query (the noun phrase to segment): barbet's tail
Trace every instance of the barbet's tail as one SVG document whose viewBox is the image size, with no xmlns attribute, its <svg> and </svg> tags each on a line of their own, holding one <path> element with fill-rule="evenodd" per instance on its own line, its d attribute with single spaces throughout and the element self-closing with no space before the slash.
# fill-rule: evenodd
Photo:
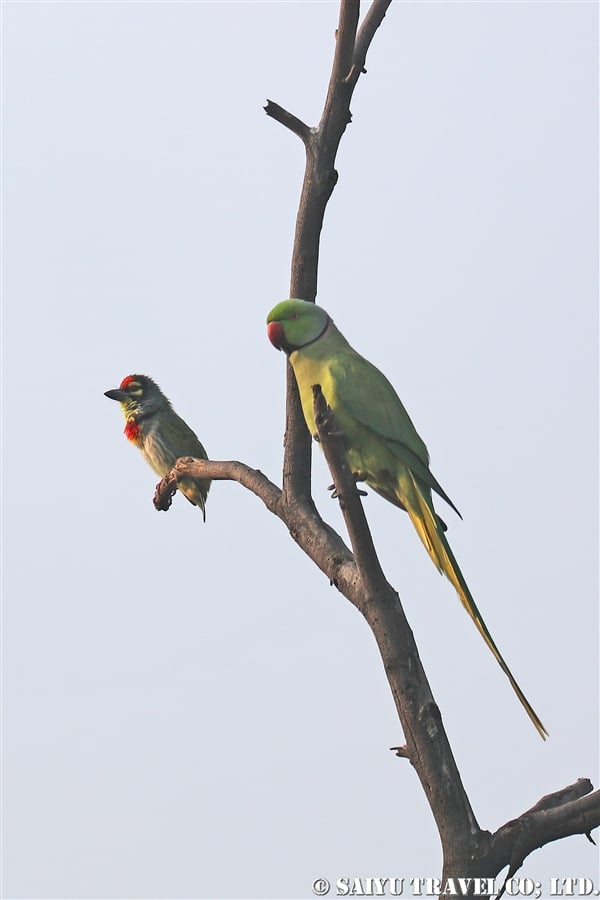
<svg viewBox="0 0 600 900">
<path fill-rule="evenodd" d="M 471 617 L 481 635 L 509 680 L 513 689 L 541 737 L 545 740 L 548 733 L 538 716 L 526 698 L 493 640 L 471 594 L 442 529 L 430 498 L 422 489 L 408 468 L 400 479 L 403 493 L 403 501 L 412 522 L 436 567 L 447 577 L 455 588 L 463 605 Z"/>
<path fill-rule="evenodd" d="M 180 490 L 192 504 L 198 506 L 202 513 L 203 521 L 206 521 L 205 505 L 208 492 L 210 485 L 210 481 L 190 478 L 183 478 L 179 480 L 178 486 Z"/>
</svg>

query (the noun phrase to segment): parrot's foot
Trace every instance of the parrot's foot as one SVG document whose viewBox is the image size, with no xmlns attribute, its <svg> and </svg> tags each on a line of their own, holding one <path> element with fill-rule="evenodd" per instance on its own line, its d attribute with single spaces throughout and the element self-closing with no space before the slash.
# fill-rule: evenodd
<svg viewBox="0 0 600 900">
<path fill-rule="evenodd" d="M 368 492 L 357 487 L 358 482 L 364 482 L 366 479 L 366 473 L 357 472 L 353 472 L 353 476 L 355 481 L 356 488 L 359 496 L 368 496 Z"/>
<path fill-rule="evenodd" d="M 341 495 L 337 491 L 335 484 L 331 484 L 326 489 L 332 492 L 331 499 L 339 499 Z M 362 490 L 357 487 L 357 493 L 361 496 L 368 496 L 368 492 Z"/>
</svg>

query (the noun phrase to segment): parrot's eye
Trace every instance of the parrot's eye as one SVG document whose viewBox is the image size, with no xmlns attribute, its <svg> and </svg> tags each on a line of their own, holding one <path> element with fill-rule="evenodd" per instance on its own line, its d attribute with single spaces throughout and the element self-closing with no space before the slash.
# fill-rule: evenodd
<svg viewBox="0 0 600 900">
<path fill-rule="evenodd" d="M 293 313 L 291 318 L 293 319 L 291 320 L 297 320 L 299 316 L 298 315 L 297 313 Z"/>
</svg>

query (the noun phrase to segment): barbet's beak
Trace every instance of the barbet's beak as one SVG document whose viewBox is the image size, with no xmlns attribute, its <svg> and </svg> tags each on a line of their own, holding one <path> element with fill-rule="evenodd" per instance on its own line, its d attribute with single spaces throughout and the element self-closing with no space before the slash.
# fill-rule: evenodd
<svg viewBox="0 0 600 900">
<path fill-rule="evenodd" d="M 117 401 L 122 402 L 128 397 L 124 392 L 119 389 L 112 389 L 105 392 L 104 395 L 109 398 Z"/>
</svg>

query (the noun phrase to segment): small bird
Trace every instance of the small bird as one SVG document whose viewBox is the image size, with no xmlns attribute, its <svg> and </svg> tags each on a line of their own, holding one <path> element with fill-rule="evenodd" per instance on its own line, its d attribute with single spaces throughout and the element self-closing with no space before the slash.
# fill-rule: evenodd
<svg viewBox="0 0 600 900">
<path fill-rule="evenodd" d="M 162 478 L 170 471 L 178 458 L 188 456 L 198 459 L 208 459 L 205 449 L 199 439 L 182 418 L 175 413 L 170 402 L 153 380 L 145 375 L 133 374 L 125 377 L 118 388 L 106 391 L 105 396 L 120 403 L 126 422 L 124 432 L 127 439 L 140 449 L 145 459 L 156 473 Z M 178 488 L 191 503 L 199 507 L 205 520 L 205 504 L 211 480 L 196 478 L 184 478 L 179 481 Z"/>
<path fill-rule="evenodd" d="M 446 575 L 456 590 L 461 601 L 499 664 L 540 735 L 545 739 L 547 731 L 521 690 L 491 636 L 477 607 L 445 536 L 446 526 L 434 509 L 432 495 L 433 490 L 461 515 L 429 469 L 429 452 L 394 389 L 385 376 L 351 347 L 326 311 L 315 304 L 291 298 L 276 305 L 267 316 L 267 335 L 273 345 L 287 354 L 297 382 L 304 416 L 310 433 L 316 433 L 313 404 L 312 385 L 318 384 L 344 436 L 349 463 L 357 481 L 363 481 L 390 502 L 407 512 L 428 553 L 438 570 Z"/>
</svg>

